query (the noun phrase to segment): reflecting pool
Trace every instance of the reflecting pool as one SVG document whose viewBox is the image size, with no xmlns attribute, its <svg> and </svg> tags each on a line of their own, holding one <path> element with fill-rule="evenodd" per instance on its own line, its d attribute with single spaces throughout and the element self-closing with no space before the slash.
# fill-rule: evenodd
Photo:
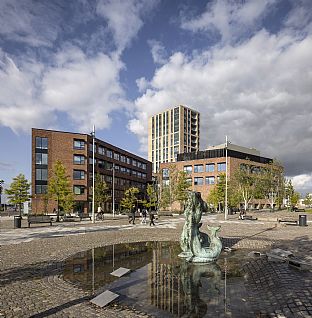
<svg viewBox="0 0 312 318">
<path fill-rule="evenodd" d="M 217 262 L 210 264 L 195 264 L 189 263 L 177 256 L 181 250 L 178 242 L 146 242 L 142 243 L 121 244 L 97 248 L 77 254 L 66 260 L 63 276 L 65 280 L 74 284 L 78 287 L 93 294 L 97 294 L 108 289 L 120 295 L 118 301 L 121 305 L 132 306 L 139 310 L 153 315 L 157 317 L 248 317 L 249 307 L 241 267 L 248 260 L 247 251 L 234 252 L 227 254 L 222 252 Z M 120 267 L 132 269 L 130 273 L 119 279 L 109 274 Z"/>
</svg>

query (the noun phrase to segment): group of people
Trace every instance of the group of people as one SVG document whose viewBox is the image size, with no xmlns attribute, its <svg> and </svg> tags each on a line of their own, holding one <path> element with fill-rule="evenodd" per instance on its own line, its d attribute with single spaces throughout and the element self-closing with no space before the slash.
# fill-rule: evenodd
<svg viewBox="0 0 312 318">
<path fill-rule="evenodd" d="M 147 215 L 148 213 L 146 209 L 144 207 L 141 212 L 139 208 L 137 209 L 139 210 L 132 209 L 129 215 L 129 224 L 135 224 L 136 212 L 141 216 L 141 224 L 147 224 Z M 151 212 L 150 210 L 149 215 L 149 221 L 150 219 L 149 225 L 152 226 L 152 225 L 155 226 L 154 219 L 155 221 L 155 216 L 152 210 Z"/>
</svg>

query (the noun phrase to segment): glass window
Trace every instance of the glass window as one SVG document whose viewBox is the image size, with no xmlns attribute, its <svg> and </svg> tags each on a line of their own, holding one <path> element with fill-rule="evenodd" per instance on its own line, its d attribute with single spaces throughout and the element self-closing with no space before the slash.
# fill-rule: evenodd
<svg viewBox="0 0 312 318">
<path fill-rule="evenodd" d="M 120 161 L 125 163 L 126 161 L 126 157 L 124 155 L 120 155 Z"/>
<path fill-rule="evenodd" d="M 142 178 L 145 179 L 146 179 L 147 176 L 146 173 L 142 173 Z"/>
<path fill-rule="evenodd" d="M 218 171 L 226 171 L 226 163 L 224 162 L 222 163 L 218 163 L 217 166 Z"/>
<path fill-rule="evenodd" d="M 187 178 L 186 181 L 188 183 L 191 185 L 192 183 L 192 178 Z"/>
<path fill-rule="evenodd" d="M 205 180 L 206 185 L 210 185 L 215 184 L 215 177 L 213 176 L 208 176 L 210 177 L 206 177 Z"/>
<path fill-rule="evenodd" d="M 133 176 L 137 176 L 137 171 L 133 170 L 132 169 L 132 174 Z"/>
<path fill-rule="evenodd" d="M 127 164 L 131 164 L 131 160 L 128 156 L 126 159 Z"/>
<path fill-rule="evenodd" d="M 83 140 L 78 139 L 74 139 L 74 149 L 84 149 L 85 147 L 85 141 Z"/>
<path fill-rule="evenodd" d="M 133 159 L 132 162 L 132 164 L 133 166 L 137 166 L 137 161 Z"/>
<path fill-rule="evenodd" d="M 137 172 L 138 179 L 139 178 L 143 177 L 142 176 L 142 173 L 141 172 Z"/>
<path fill-rule="evenodd" d="M 195 177 L 194 180 L 194 185 L 203 185 L 203 177 Z"/>
<path fill-rule="evenodd" d="M 35 193 L 38 194 L 43 194 L 47 193 L 47 185 L 36 185 L 35 189 Z"/>
<path fill-rule="evenodd" d="M 36 148 L 43 149 L 48 149 L 48 138 L 44 137 L 37 137 L 35 138 L 36 144 Z"/>
<path fill-rule="evenodd" d="M 98 149 L 98 153 L 101 155 L 105 155 L 105 148 L 101 146 L 99 146 Z"/>
<path fill-rule="evenodd" d="M 191 174 L 192 172 L 192 166 L 184 166 L 184 172 L 188 173 L 186 174 Z"/>
<path fill-rule="evenodd" d="M 204 169 L 202 164 L 198 165 L 194 165 L 194 171 L 195 173 L 204 172 Z"/>
<path fill-rule="evenodd" d="M 76 180 L 81 180 L 85 179 L 85 171 L 81 170 L 74 170 L 73 173 L 73 179 Z"/>
<path fill-rule="evenodd" d="M 82 155 L 74 155 L 74 164 L 81 164 L 81 165 L 85 163 L 85 157 Z"/>
<path fill-rule="evenodd" d="M 114 159 L 116 160 L 120 160 L 120 154 L 115 152 L 114 155 Z"/>
<path fill-rule="evenodd" d="M 214 165 L 213 163 L 211 164 L 206 164 L 206 172 L 214 172 L 214 168 L 215 170 Z"/>
<path fill-rule="evenodd" d="M 105 164 L 104 160 L 98 160 L 98 166 L 100 169 L 104 169 L 105 168 Z"/>
<path fill-rule="evenodd" d="M 93 164 L 93 157 L 89 157 L 89 164 Z M 95 157 L 94 159 L 94 163 L 96 164 L 97 163 L 97 159 Z"/>
<path fill-rule="evenodd" d="M 110 162 L 106 161 L 105 164 L 105 169 L 107 170 L 111 170 L 113 166 L 114 165 Z"/>
<path fill-rule="evenodd" d="M 85 188 L 84 186 L 78 185 L 74 185 L 73 190 L 74 190 L 74 194 L 77 195 L 79 195 L 84 194 Z"/>
<path fill-rule="evenodd" d="M 108 183 L 112 183 L 112 176 L 107 176 L 109 175 L 105 176 L 106 182 Z"/>
<path fill-rule="evenodd" d="M 107 149 L 106 148 L 106 153 L 107 157 L 112 158 L 113 154 L 111 150 Z"/>
<path fill-rule="evenodd" d="M 36 153 L 36 164 L 45 165 L 49 164 L 48 163 L 48 154 L 44 153 Z"/>
<path fill-rule="evenodd" d="M 142 169 L 145 170 L 146 170 L 147 167 L 145 163 L 142 163 Z M 167 150 L 168 152 L 168 149 Z M 167 154 L 167 156 L 168 156 L 168 155 Z"/>
<path fill-rule="evenodd" d="M 163 170 L 162 168 L 163 177 L 164 179 L 168 179 L 169 177 L 169 169 L 168 168 L 164 168 Z"/>
<path fill-rule="evenodd" d="M 48 181 L 47 180 L 47 176 L 48 174 L 47 169 L 36 169 L 36 180 Z"/>
</svg>

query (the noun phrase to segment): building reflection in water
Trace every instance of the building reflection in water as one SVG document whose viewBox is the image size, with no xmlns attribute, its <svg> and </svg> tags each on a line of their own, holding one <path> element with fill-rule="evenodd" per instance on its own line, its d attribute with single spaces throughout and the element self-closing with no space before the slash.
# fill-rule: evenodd
<svg viewBox="0 0 312 318">
<path fill-rule="evenodd" d="M 232 259 L 220 258 L 217 263 L 203 265 L 188 263 L 183 259 L 176 257 L 180 252 L 179 244 L 174 242 L 149 242 L 145 243 L 123 244 L 98 248 L 77 254 L 65 262 L 64 279 L 73 283 L 77 286 L 92 293 L 109 288 L 124 296 L 123 299 L 126 303 L 134 306 L 139 305 L 141 310 L 145 308 L 147 312 L 152 307 L 177 317 L 204 317 L 208 314 L 215 313 L 218 317 L 225 316 L 231 309 L 231 303 L 235 302 L 237 306 L 241 306 L 240 302 L 241 296 L 237 292 L 242 284 L 242 280 L 239 269 L 241 265 L 241 259 Z M 129 276 L 122 280 L 109 274 L 114 270 L 120 267 L 125 267 L 132 270 Z M 232 279 L 230 283 L 227 277 Z"/>
</svg>

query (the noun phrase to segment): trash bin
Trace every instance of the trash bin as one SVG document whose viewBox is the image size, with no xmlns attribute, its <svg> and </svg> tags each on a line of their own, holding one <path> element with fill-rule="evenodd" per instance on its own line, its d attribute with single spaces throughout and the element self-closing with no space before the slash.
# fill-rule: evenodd
<svg viewBox="0 0 312 318">
<path fill-rule="evenodd" d="M 307 226 L 307 215 L 299 215 L 299 226 Z"/>
<path fill-rule="evenodd" d="M 20 216 L 14 216 L 14 228 L 21 228 L 21 223 L 22 217 Z"/>
</svg>

